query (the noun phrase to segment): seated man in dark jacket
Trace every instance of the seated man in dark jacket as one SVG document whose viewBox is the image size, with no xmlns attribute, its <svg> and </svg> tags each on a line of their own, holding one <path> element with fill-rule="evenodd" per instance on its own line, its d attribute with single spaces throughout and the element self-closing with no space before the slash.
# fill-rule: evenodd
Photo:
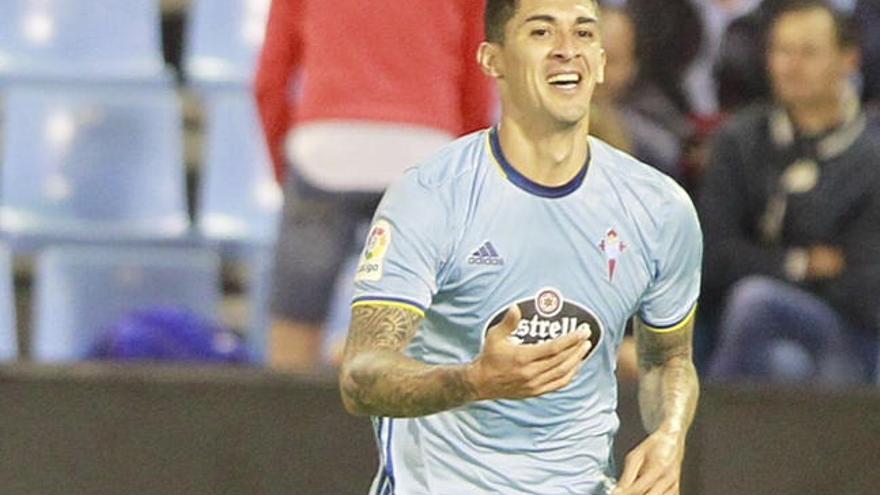
<svg viewBox="0 0 880 495">
<path fill-rule="evenodd" d="M 854 383 L 868 381 L 876 360 L 876 323 L 880 293 L 880 138 L 863 113 L 849 81 L 858 68 L 859 56 L 856 42 L 846 22 L 822 0 L 794 0 L 781 5 L 770 25 L 766 61 L 776 102 L 743 110 L 718 136 L 700 199 L 702 224 L 705 231 L 704 306 L 724 303 L 718 324 L 718 344 L 709 374 L 718 379 L 749 376 L 781 381 L 804 380 L 826 383 Z"/>
</svg>

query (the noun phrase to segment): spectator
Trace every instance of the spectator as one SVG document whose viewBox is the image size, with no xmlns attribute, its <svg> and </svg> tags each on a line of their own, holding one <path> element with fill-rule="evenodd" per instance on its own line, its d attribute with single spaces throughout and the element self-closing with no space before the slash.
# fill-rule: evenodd
<svg viewBox="0 0 880 495">
<path fill-rule="evenodd" d="M 684 84 L 685 75 L 699 53 L 703 42 L 703 29 L 701 16 L 690 0 L 638 0 L 627 2 L 627 9 L 633 20 L 637 37 L 636 51 L 639 62 L 638 85 L 647 82 L 659 89 L 668 100 L 672 102 L 679 111 L 686 115 L 692 110 Z"/>
<path fill-rule="evenodd" d="M 732 113 L 753 103 L 770 98 L 770 87 L 767 79 L 766 62 L 766 34 L 776 12 L 786 0 L 764 0 L 750 12 L 730 22 L 722 39 L 716 70 L 716 76 L 718 80 L 718 99 L 720 108 L 723 112 Z"/>
<path fill-rule="evenodd" d="M 728 116 L 722 109 L 719 100 L 719 84 L 716 68 L 722 55 L 722 40 L 731 22 L 751 12 L 760 4 L 762 0 L 691 0 L 699 12 L 703 27 L 703 36 L 699 52 L 685 74 L 683 83 L 688 95 L 693 133 L 690 140 L 685 146 L 684 168 L 687 173 L 689 188 L 696 189 L 707 165 L 711 139 Z M 756 56 L 748 60 L 746 69 L 750 71 L 757 67 L 757 72 L 763 74 L 762 53 L 758 47 Z M 736 76 L 742 72 L 733 72 Z"/>
<path fill-rule="evenodd" d="M 386 185 L 408 167 L 413 166 L 458 135 L 489 125 L 490 85 L 475 61 L 477 47 L 482 40 L 483 0 L 386 0 L 381 6 L 357 0 L 273 0 L 256 82 L 256 93 L 266 136 L 279 180 L 286 175 L 284 211 L 276 258 L 275 281 L 271 305 L 273 316 L 269 353 L 272 366 L 307 369 L 319 364 L 322 323 L 326 317 L 332 288 L 340 267 L 361 243 L 353 237 L 359 224 L 370 219 Z M 298 91 L 291 90 L 296 74 L 301 74 Z"/>
<path fill-rule="evenodd" d="M 871 111 L 876 112 L 880 106 L 880 0 L 860 0 L 856 3 L 853 17 L 859 26 L 862 51 L 862 98 Z"/>
<path fill-rule="evenodd" d="M 763 0 L 757 7 L 746 9 L 746 13 L 730 22 L 725 31 L 721 44 L 716 69 L 716 76 L 718 80 L 718 99 L 721 110 L 730 113 L 757 101 L 771 98 L 771 89 L 765 68 L 766 41 L 765 36 L 768 31 L 768 26 L 775 17 L 778 10 L 786 5 L 786 0 Z M 838 12 L 852 12 L 856 4 L 855 0 L 832 0 L 827 4 Z M 871 19 L 870 7 L 866 6 L 860 18 Z M 870 55 L 874 54 L 873 46 L 863 46 L 863 53 Z M 860 3 L 869 4 L 875 0 L 860 0 Z"/>
<path fill-rule="evenodd" d="M 675 177 L 691 191 L 699 181 L 705 162 L 704 142 L 706 137 L 714 128 L 715 116 L 700 113 L 699 100 L 688 83 L 688 77 L 707 43 L 701 12 L 695 5 L 695 0 L 639 0 L 628 2 L 627 7 L 636 27 L 637 41 L 636 51 L 639 64 L 639 71 L 631 93 L 635 98 L 631 104 L 663 124 L 680 138 L 685 138 L 681 144 L 681 157 L 677 165 L 681 172 Z M 659 119 L 658 116 L 669 116 L 675 114 L 676 118 L 672 121 Z"/>
<path fill-rule="evenodd" d="M 684 83 L 688 96 L 692 113 L 704 117 L 713 117 L 718 115 L 720 111 L 718 100 L 718 83 L 716 79 L 715 67 L 719 58 L 722 39 L 729 25 L 733 20 L 745 15 L 753 10 L 760 4 L 760 0 L 691 0 L 694 6 L 699 12 L 703 27 L 703 36 L 699 51 L 693 62 L 686 72 Z"/>
<path fill-rule="evenodd" d="M 604 82 L 597 87 L 595 95 L 596 119 L 598 126 L 594 127 L 594 133 L 605 140 L 629 152 L 642 161 L 649 163 L 680 181 L 684 175 L 681 166 L 682 144 L 689 137 L 690 128 L 687 118 L 659 88 L 649 80 L 642 80 L 636 87 L 635 83 L 639 70 L 639 62 L 636 51 L 637 41 L 636 25 L 625 10 L 604 6 L 601 17 L 602 35 L 607 57 Z M 612 131 L 615 127 L 619 129 L 616 134 Z"/>
<path fill-rule="evenodd" d="M 703 309 L 712 309 L 724 301 L 718 329 L 719 341 L 709 375 L 719 380 L 753 376 L 777 381 L 810 380 L 825 383 L 849 383 L 867 381 L 876 356 L 876 323 L 880 285 L 880 169 L 876 165 L 880 144 L 848 81 L 858 69 L 859 53 L 850 26 L 822 0 L 791 0 L 781 5 L 770 23 L 767 59 L 775 103 L 754 106 L 737 114 L 718 136 L 700 200 L 706 243 Z"/>
</svg>

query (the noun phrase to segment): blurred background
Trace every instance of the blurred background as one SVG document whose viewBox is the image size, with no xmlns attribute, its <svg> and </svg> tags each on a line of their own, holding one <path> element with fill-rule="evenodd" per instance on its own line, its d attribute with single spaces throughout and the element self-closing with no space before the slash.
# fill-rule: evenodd
<svg viewBox="0 0 880 495">
<path fill-rule="evenodd" d="M 481 76 L 470 56 L 482 37 L 482 0 L 357 2 L 320 0 L 0 0 L 0 360 L 0 493 L 365 494 L 376 462 L 369 422 L 344 414 L 334 376 L 347 328 L 351 281 L 370 216 L 385 186 L 402 170 L 452 138 L 494 124 L 500 110 L 490 81 Z M 609 0 L 600 3 L 608 68 L 592 109 L 591 132 L 673 177 L 691 194 L 703 223 L 705 242 L 704 282 L 694 350 L 704 389 L 686 461 L 683 494 L 877 494 L 880 476 L 873 461 L 880 449 L 877 325 L 880 307 L 880 131 L 875 116 L 880 90 L 880 2 L 873 0 Z M 619 458 L 643 436 L 637 412 L 635 346 L 628 336 L 621 353 Z M 424 12 L 437 21 L 425 28 Z"/>
</svg>

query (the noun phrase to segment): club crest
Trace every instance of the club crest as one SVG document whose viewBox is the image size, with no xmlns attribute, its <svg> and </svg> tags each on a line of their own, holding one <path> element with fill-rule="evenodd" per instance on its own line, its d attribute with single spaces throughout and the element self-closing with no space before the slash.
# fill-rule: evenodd
<svg viewBox="0 0 880 495">
<path fill-rule="evenodd" d="M 613 281 L 614 274 L 618 264 L 621 254 L 627 249 L 627 245 L 622 241 L 614 228 L 610 228 L 606 233 L 605 237 L 599 242 L 599 246 L 605 255 L 608 268 L 608 280 Z"/>
</svg>

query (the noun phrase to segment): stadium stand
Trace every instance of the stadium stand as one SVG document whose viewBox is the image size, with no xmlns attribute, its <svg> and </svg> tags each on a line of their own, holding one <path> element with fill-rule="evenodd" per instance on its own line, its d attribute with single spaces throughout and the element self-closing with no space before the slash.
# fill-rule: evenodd
<svg viewBox="0 0 880 495">
<path fill-rule="evenodd" d="M 260 129 L 256 109 L 250 94 L 242 91 L 216 90 L 205 95 L 206 119 L 202 172 L 200 183 L 196 222 L 197 231 L 206 239 L 269 247 L 274 243 L 277 227 L 277 219 L 282 201 L 280 189 L 273 175 L 271 162 Z"/>
<path fill-rule="evenodd" d="M 252 354 L 262 363 L 268 322 L 266 315 L 270 269 L 269 262 L 273 251 L 282 199 L 280 188 L 274 179 L 271 162 L 262 134 L 251 90 L 257 58 L 264 40 L 270 0 L 198 0 L 191 3 L 186 30 L 182 68 L 188 88 L 195 96 L 203 115 L 202 157 L 197 190 L 196 231 L 200 238 L 219 249 L 225 260 L 243 266 L 247 336 Z"/>
<path fill-rule="evenodd" d="M 0 207 L 0 226 L 11 239 L 13 249 L 24 249 L 58 240 L 174 239 L 186 236 L 190 218 L 186 209 L 184 176 L 181 160 L 180 104 L 173 91 L 160 87 L 131 87 L 121 88 L 91 85 L 29 85 L 7 88 L 5 105 L 5 128 Z"/>
<path fill-rule="evenodd" d="M 62 362 L 80 360 L 87 354 L 101 332 L 133 310 L 156 308 L 180 308 L 208 317 L 216 316 L 220 300 L 219 259 L 211 250 L 195 248 L 93 246 L 54 246 L 38 255 L 36 271 L 36 292 L 32 309 L 35 319 L 32 356 L 37 362 Z"/>
<path fill-rule="evenodd" d="M 188 84 L 201 87 L 230 86 L 241 88 L 251 84 L 255 72 L 256 60 L 264 39 L 270 0 L 195 0 L 191 6 L 187 31 L 184 58 L 184 68 Z"/>
<path fill-rule="evenodd" d="M 167 80 L 170 74 L 166 71 L 161 49 L 159 3 L 154 1 L 132 0 L 116 0 L 109 2 L 102 0 L 4 0 L 0 5 L 0 81 L 60 79 L 105 80 Z"/>
</svg>

